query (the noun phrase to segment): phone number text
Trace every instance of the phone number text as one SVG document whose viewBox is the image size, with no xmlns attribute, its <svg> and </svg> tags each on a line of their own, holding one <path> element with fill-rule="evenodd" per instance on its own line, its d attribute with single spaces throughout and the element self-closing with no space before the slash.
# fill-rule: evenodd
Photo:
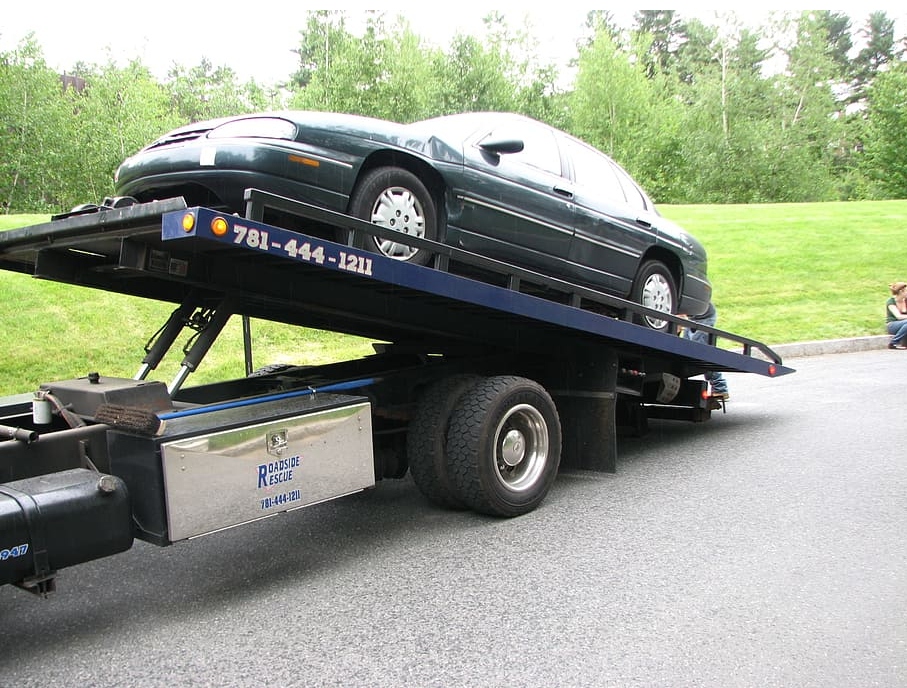
<svg viewBox="0 0 907 688">
<path fill-rule="evenodd" d="M 233 243 L 253 249 L 268 251 L 282 251 L 292 258 L 321 265 L 328 264 L 335 265 L 338 269 L 368 276 L 372 276 L 373 264 L 372 259 L 364 256 L 360 256 L 340 251 L 337 257 L 326 254 L 324 246 L 306 241 L 302 241 L 292 238 L 284 243 L 274 242 L 267 230 L 237 224 L 233 224 Z"/>
</svg>

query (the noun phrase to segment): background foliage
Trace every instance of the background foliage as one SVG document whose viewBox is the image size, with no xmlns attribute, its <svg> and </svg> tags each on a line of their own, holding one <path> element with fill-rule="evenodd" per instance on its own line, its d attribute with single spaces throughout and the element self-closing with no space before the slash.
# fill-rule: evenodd
<svg viewBox="0 0 907 688">
<path fill-rule="evenodd" d="M 508 25 L 501 13 L 489 13 L 481 35 L 456 35 L 446 47 L 431 46 L 401 18 L 369 11 L 363 30 L 353 34 L 344 11 L 312 10 L 300 30 L 298 69 L 281 84 L 240 83 L 231 68 L 207 63 L 174 67 L 164 80 L 157 79 L 140 63 L 74 64 L 65 79 L 46 66 L 36 37 L 26 37 L 14 51 L 0 53 L 0 199 L 6 212 L 60 210 L 112 194 L 115 169 L 123 159 L 172 127 L 201 119 L 285 107 L 351 112 L 406 122 L 455 112 L 485 110 L 518 111 L 572 132 L 615 157 L 662 203 L 748 203 L 900 198 L 907 196 L 907 73 L 903 37 L 894 36 L 894 23 L 882 12 L 872 12 L 861 26 L 841 12 L 824 10 L 781 15 L 762 28 L 743 27 L 729 14 L 713 26 L 666 9 L 638 11 L 632 29 L 617 27 L 608 11 L 590 12 L 583 36 L 556 38 L 576 41 L 575 59 L 569 70 L 545 63 L 527 32 Z"/>
</svg>

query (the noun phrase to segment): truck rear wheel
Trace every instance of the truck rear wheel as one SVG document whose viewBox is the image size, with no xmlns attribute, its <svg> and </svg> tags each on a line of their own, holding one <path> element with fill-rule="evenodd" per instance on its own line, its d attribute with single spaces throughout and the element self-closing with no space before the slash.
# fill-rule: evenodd
<svg viewBox="0 0 907 688">
<path fill-rule="evenodd" d="M 492 515 L 510 517 L 524 514 L 536 508 L 546 496 L 556 477 L 561 454 L 561 433 L 557 410 L 550 396 L 540 385 L 528 379 L 512 376 L 500 376 L 480 380 L 464 393 L 451 418 L 448 430 L 446 448 L 450 474 L 459 499 L 476 511 Z"/>
<path fill-rule="evenodd" d="M 416 411 L 409 425 L 406 444 L 406 452 L 412 477 L 421 493 L 435 504 L 446 508 L 463 509 L 466 505 L 457 498 L 448 471 L 448 460 L 446 450 L 447 432 L 451 414 L 465 391 L 481 378 L 474 375 L 456 375 L 444 379 L 428 387 L 420 397 Z"/>
</svg>

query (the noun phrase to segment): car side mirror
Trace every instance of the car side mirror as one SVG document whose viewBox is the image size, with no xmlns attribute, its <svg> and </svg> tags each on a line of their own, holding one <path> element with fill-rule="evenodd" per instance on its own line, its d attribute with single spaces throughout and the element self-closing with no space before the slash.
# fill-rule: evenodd
<svg viewBox="0 0 907 688">
<path fill-rule="evenodd" d="M 489 139 L 480 143 L 480 148 L 485 151 L 496 154 L 510 154 L 522 152 L 524 148 L 524 141 L 517 139 Z"/>
</svg>

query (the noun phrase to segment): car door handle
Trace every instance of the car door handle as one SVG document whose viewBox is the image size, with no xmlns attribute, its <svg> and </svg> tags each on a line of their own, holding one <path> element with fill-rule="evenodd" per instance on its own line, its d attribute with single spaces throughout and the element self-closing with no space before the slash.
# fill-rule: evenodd
<svg viewBox="0 0 907 688">
<path fill-rule="evenodd" d="M 652 227 L 652 223 L 642 218 L 636 218 L 636 223 L 642 226 L 647 228 L 651 228 Z"/>
<path fill-rule="evenodd" d="M 573 192 L 569 189 L 564 188 L 556 185 L 553 189 L 555 193 L 566 198 L 573 199 Z"/>
</svg>

